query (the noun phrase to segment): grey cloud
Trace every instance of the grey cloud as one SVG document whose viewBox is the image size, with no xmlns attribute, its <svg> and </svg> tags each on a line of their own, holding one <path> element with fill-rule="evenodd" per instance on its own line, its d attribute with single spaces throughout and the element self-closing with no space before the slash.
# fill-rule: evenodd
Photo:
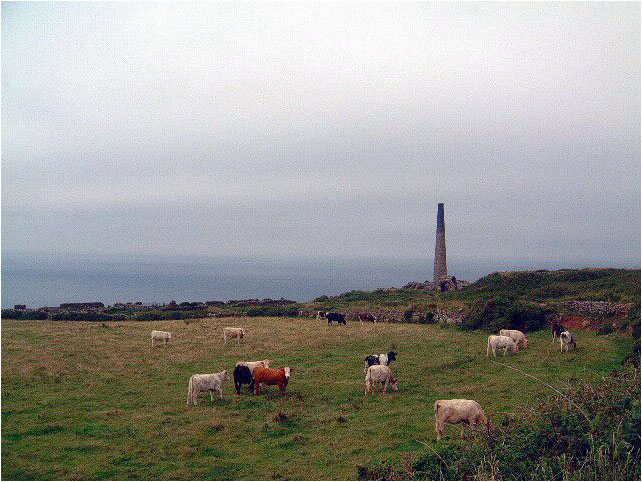
<svg viewBox="0 0 642 482">
<path fill-rule="evenodd" d="M 430 254 L 437 202 L 445 202 L 450 256 L 498 262 L 529 259 L 640 264 L 640 8 L 638 4 L 523 3 L 345 4 L 4 3 L 2 7 L 2 250 L 166 254 L 171 253 L 270 256 L 352 256 L 409 257 Z"/>
</svg>

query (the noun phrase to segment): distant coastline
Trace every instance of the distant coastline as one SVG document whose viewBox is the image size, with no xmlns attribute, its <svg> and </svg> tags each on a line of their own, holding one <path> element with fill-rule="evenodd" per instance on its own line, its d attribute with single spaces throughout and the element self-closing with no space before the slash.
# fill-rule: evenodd
<svg viewBox="0 0 642 482">
<path fill-rule="evenodd" d="M 336 295 L 353 290 L 370 290 L 394 286 L 400 287 L 411 281 L 424 281 L 431 277 L 432 258 L 404 259 L 312 259 L 300 258 L 282 259 L 229 257 L 225 258 L 130 256 L 31 255 L 8 253 L 2 253 L 2 308 L 8 308 L 18 304 L 25 304 L 32 308 L 47 306 L 57 306 L 62 303 L 97 301 L 110 305 L 119 302 L 167 303 L 174 298 L 177 302 L 261 298 L 285 298 L 303 302 L 325 295 Z M 602 267 L 639 268 L 639 264 L 634 261 L 615 263 L 561 261 L 557 262 L 535 261 L 531 263 L 516 261 L 499 265 L 494 261 L 461 260 L 451 255 L 449 269 L 459 278 L 473 281 L 495 270 L 538 269 L 553 269 L 598 266 Z"/>
</svg>

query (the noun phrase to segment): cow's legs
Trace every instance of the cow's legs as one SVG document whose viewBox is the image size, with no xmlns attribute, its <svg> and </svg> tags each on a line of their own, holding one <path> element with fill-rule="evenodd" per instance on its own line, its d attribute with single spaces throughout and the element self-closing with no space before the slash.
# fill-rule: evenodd
<svg viewBox="0 0 642 482">
<path fill-rule="evenodd" d="M 218 399 L 221 400 L 223 399 L 223 394 L 222 389 L 220 386 L 217 390 L 218 395 Z"/>
<path fill-rule="evenodd" d="M 438 419 L 436 419 L 435 425 L 435 429 L 437 433 L 437 440 L 439 441 L 444 435 L 443 427 L 440 423 Z"/>
</svg>

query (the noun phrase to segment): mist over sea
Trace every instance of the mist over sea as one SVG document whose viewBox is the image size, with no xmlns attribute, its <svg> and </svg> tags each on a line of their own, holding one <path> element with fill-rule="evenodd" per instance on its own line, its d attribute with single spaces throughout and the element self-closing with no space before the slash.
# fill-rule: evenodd
<svg viewBox="0 0 642 482">
<path fill-rule="evenodd" d="M 379 288 L 400 287 L 411 281 L 424 281 L 432 278 L 433 258 L 428 256 L 420 259 L 325 259 L 293 258 L 289 259 L 168 257 L 123 255 L 119 256 L 33 255 L 2 253 L 2 307 L 11 307 L 15 304 L 25 304 L 31 308 L 54 306 L 67 302 L 101 301 L 107 305 L 119 302 L 167 303 L 172 299 L 178 302 L 256 298 L 284 298 L 307 302 L 321 295 L 335 295 L 352 290 L 371 290 Z M 500 265 L 494 260 L 480 261 L 449 258 L 448 273 L 471 282 L 493 271 L 507 269 L 523 269 L 601 266 L 606 264 L 582 262 L 515 262 Z M 633 261 L 616 267 L 634 267 L 640 264 Z"/>
</svg>

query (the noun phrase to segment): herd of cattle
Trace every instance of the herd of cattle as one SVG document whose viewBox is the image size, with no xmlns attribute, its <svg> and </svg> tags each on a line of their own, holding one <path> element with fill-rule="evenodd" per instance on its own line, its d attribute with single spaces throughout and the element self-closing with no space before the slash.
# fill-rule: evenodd
<svg viewBox="0 0 642 482">
<path fill-rule="evenodd" d="M 486 427 L 489 432 L 492 425 L 477 401 L 462 399 L 438 400 L 434 403 L 435 416 L 435 428 L 438 440 L 444 436 L 444 427 L 446 423 L 461 424 L 461 434 L 463 438 L 465 424 L 469 426 L 471 431 L 478 426 Z M 278 386 L 283 395 L 293 370 L 290 366 L 274 369 L 269 367 L 270 360 L 237 362 L 233 371 L 234 384 L 236 393 L 240 395 L 242 385 L 249 385 L 249 389 L 259 396 L 260 384 Z M 389 365 L 397 359 L 397 352 L 391 351 L 387 353 L 369 355 L 364 358 L 365 388 L 365 395 L 378 386 L 382 392 L 386 393 L 389 384 L 393 392 L 398 390 L 398 382 Z M 192 402 L 196 406 L 198 394 L 209 392 L 211 401 L 215 391 L 219 400 L 223 398 L 222 383 L 231 379 L 228 370 L 211 374 L 193 374 L 188 381 L 187 406 Z M 518 354 L 520 345 L 525 349 L 529 343 L 522 331 L 502 329 L 498 335 L 489 335 L 486 356 L 496 356 L 499 350 L 505 356 L 508 352 Z M 558 339 L 561 351 L 572 349 L 577 347 L 574 337 L 569 331 L 554 321 L 551 328 L 553 340 Z M 236 338 L 238 343 L 246 335 L 245 328 L 231 327 L 224 327 L 222 337 L 225 344 L 228 339 Z M 161 342 L 165 345 L 172 340 L 172 335 L 168 332 L 153 330 L 151 334 L 152 347 Z M 330 324 L 335 321 L 339 324 L 346 324 L 344 315 L 337 313 L 326 313 L 318 312 L 317 319 L 326 318 Z M 377 323 L 371 314 L 360 314 L 358 319 Z"/>
</svg>

